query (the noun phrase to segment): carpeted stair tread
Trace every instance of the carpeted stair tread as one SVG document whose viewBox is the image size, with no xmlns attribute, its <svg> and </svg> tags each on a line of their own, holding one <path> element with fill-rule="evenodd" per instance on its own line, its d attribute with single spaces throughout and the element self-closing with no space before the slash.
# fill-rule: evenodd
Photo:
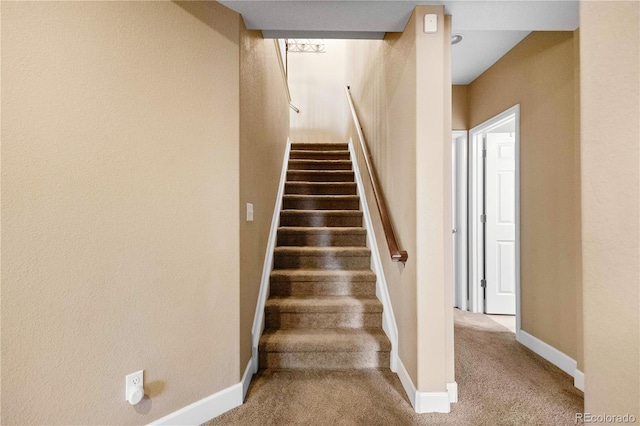
<svg viewBox="0 0 640 426">
<path fill-rule="evenodd" d="M 366 246 L 366 229 L 361 227 L 279 227 L 277 231 L 277 240 L 278 246 L 330 246 L 334 247 L 341 246 Z"/>
<path fill-rule="evenodd" d="M 285 194 L 296 194 L 319 195 L 356 195 L 357 191 L 356 182 L 316 182 L 294 181 L 285 183 Z"/>
<path fill-rule="evenodd" d="M 313 154 L 314 158 L 331 160 L 337 155 L 350 155 L 349 151 L 346 149 L 317 150 L 313 149 L 292 149 L 291 152 L 290 159 L 298 159 L 293 154 Z"/>
<path fill-rule="evenodd" d="M 371 297 L 337 296 L 315 296 L 311 297 L 272 297 L 266 301 L 265 310 L 269 312 L 279 313 L 284 312 L 307 313 L 352 312 L 382 312 L 382 304 L 375 296 Z"/>
<path fill-rule="evenodd" d="M 362 211 L 358 211 L 332 210 L 327 210 L 319 211 L 311 209 L 307 210 L 299 210 L 291 211 L 293 210 L 285 211 L 281 211 L 281 215 L 308 215 L 312 214 L 325 215 L 348 216 L 362 216 Z"/>
<path fill-rule="evenodd" d="M 270 293 L 272 297 L 300 296 L 304 297 L 325 296 L 352 296 L 375 297 L 376 291 L 376 275 L 370 269 L 364 270 L 332 270 L 310 269 L 276 269 L 271 272 L 270 279 Z"/>
<path fill-rule="evenodd" d="M 360 198 L 356 195 L 317 195 L 295 194 L 285 194 L 283 197 L 283 209 L 287 210 L 291 209 L 306 210 L 312 209 L 317 210 L 359 210 L 360 206 Z"/>
<path fill-rule="evenodd" d="M 344 328 L 377 329 L 382 328 L 382 305 L 375 295 L 321 295 L 288 296 L 278 297 L 274 295 L 268 300 L 265 306 L 265 329 L 291 329 L 295 328 L 330 329 Z"/>
<path fill-rule="evenodd" d="M 354 173 L 353 170 L 288 170 L 288 174 L 314 175 L 323 176 L 338 175 L 353 176 Z"/>
<path fill-rule="evenodd" d="M 272 281 L 295 281 L 318 282 L 340 282 L 344 281 L 353 282 L 376 282 L 376 276 L 374 272 L 370 270 L 328 270 L 306 269 L 278 269 L 272 271 L 270 277 Z"/>
<path fill-rule="evenodd" d="M 291 329 L 265 329 L 259 344 L 260 351 L 270 352 L 369 352 L 390 351 L 391 347 L 389 340 L 382 329 L 359 329 L 347 328 L 325 329 L 293 328 Z"/>
<path fill-rule="evenodd" d="M 353 256 L 357 257 L 364 256 L 370 256 L 371 252 L 369 248 L 363 247 L 324 247 L 302 246 L 293 247 L 285 246 L 280 247 L 276 247 L 274 251 L 277 254 L 307 256 L 324 256 L 328 255 L 335 256 Z"/>
<path fill-rule="evenodd" d="M 354 182 L 354 172 L 350 170 L 291 170 L 287 172 L 287 181 L 310 182 Z"/>
<path fill-rule="evenodd" d="M 350 154 L 348 150 L 328 150 L 324 151 L 316 150 L 290 150 L 290 159 L 327 159 L 340 160 L 338 159 L 346 160 L 350 160 Z"/>
<path fill-rule="evenodd" d="M 289 161 L 288 166 L 288 170 L 352 170 L 352 162 L 349 160 L 344 160 L 340 159 L 336 160 L 314 159 L 294 159 Z"/>
<path fill-rule="evenodd" d="M 283 196 L 285 200 L 354 200 L 359 201 L 360 196 L 356 195 L 330 194 L 284 194 Z"/>
<path fill-rule="evenodd" d="M 296 227 L 282 226 L 277 229 L 281 232 L 286 233 L 297 233 L 301 232 L 310 233 L 349 233 L 362 234 L 366 235 L 366 229 L 363 227 L 306 227 L 298 226 Z"/>
<path fill-rule="evenodd" d="M 293 276 L 291 280 L 281 279 L 272 280 L 270 284 L 270 293 L 272 297 L 278 297 L 299 296 L 303 297 L 312 296 L 375 296 L 376 292 L 376 281 L 351 281 L 347 278 L 339 281 L 319 281 L 297 280 Z"/>
<path fill-rule="evenodd" d="M 334 352 L 328 352 L 260 352 L 259 357 L 259 364 L 261 369 L 266 369 L 274 371 L 289 371 L 294 370 L 317 371 L 341 371 L 364 370 L 389 370 L 390 360 L 390 351 Z"/>
<path fill-rule="evenodd" d="M 291 144 L 291 150 L 317 150 L 321 151 L 336 150 L 348 150 L 348 143 L 335 143 L 330 142 L 324 143 L 301 143 L 297 142 Z"/>
<path fill-rule="evenodd" d="M 362 226 L 363 220 L 363 216 L 362 211 L 354 210 L 282 210 L 280 216 L 280 226 L 287 226 L 322 227 L 357 227 Z"/>
<path fill-rule="evenodd" d="M 274 268 L 277 269 L 281 268 L 286 269 L 298 268 L 305 269 L 341 269 L 358 270 L 370 268 L 370 258 L 371 254 L 370 249 L 363 247 L 354 247 L 336 246 L 332 247 L 316 246 L 281 246 L 274 249 Z"/>
</svg>

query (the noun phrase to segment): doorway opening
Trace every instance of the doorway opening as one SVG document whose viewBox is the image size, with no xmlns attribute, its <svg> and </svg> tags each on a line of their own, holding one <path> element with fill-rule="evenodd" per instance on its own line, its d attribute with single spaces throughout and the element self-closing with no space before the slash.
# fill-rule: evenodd
<svg viewBox="0 0 640 426">
<path fill-rule="evenodd" d="M 468 206 L 468 136 L 467 131 L 452 131 L 452 232 L 454 295 L 454 306 L 462 310 L 468 310 L 468 296 L 469 292 L 468 283 L 468 216 L 467 212 Z"/>
<path fill-rule="evenodd" d="M 520 327 L 520 194 L 519 104 L 469 130 L 468 227 L 468 296 L 467 309 L 473 312 L 498 315 L 515 316 L 515 324 L 516 334 Z"/>
</svg>

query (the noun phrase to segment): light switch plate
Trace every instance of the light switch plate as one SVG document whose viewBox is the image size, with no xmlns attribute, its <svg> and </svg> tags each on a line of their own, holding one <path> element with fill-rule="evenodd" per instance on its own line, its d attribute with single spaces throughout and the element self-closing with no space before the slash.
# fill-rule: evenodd
<svg viewBox="0 0 640 426">
<path fill-rule="evenodd" d="M 435 14 L 426 14 L 424 17 L 424 32 L 427 33 L 437 33 L 437 15 Z"/>
<path fill-rule="evenodd" d="M 247 202 L 246 221 L 249 221 L 247 222 L 253 221 L 253 215 L 254 211 L 253 208 L 253 204 Z"/>
</svg>

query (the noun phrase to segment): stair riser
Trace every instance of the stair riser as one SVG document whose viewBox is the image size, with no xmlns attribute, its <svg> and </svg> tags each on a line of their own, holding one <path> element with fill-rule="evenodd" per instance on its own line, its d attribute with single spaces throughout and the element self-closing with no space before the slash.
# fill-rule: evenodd
<svg viewBox="0 0 640 426">
<path fill-rule="evenodd" d="M 362 247 L 366 246 L 366 235 L 362 233 L 356 234 L 341 234 L 328 232 L 320 234 L 318 233 L 307 233 L 303 232 L 297 233 L 283 233 L 279 232 L 277 242 L 278 246 L 343 246 L 355 246 Z"/>
<path fill-rule="evenodd" d="M 296 194 L 319 195 L 357 195 L 356 184 L 354 183 L 338 183 L 324 184 L 302 183 L 293 184 L 291 183 L 285 183 L 285 194 Z"/>
<path fill-rule="evenodd" d="M 270 288 L 270 294 L 273 296 L 371 296 L 376 294 L 376 289 L 375 282 L 324 282 L 292 281 L 287 282 L 277 281 L 271 281 Z"/>
<path fill-rule="evenodd" d="M 283 201 L 283 209 L 312 210 L 359 210 L 359 199 L 316 199 L 288 199 L 285 197 Z"/>
<path fill-rule="evenodd" d="M 359 369 L 388 369 L 390 365 L 390 356 L 389 352 L 268 352 L 260 351 L 260 368 L 278 370 L 336 370 Z"/>
<path fill-rule="evenodd" d="M 348 150 L 348 145 L 344 143 L 292 143 L 291 150 L 309 150 L 326 151 L 330 151 L 335 150 L 344 151 Z"/>
<path fill-rule="evenodd" d="M 290 153 L 290 159 L 302 159 L 325 160 L 350 160 L 350 155 L 348 151 L 323 152 L 305 151 L 293 151 L 293 149 Z"/>
<path fill-rule="evenodd" d="M 319 172 L 303 171 L 289 171 L 287 174 L 287 181 L 292 182 L 298 181 L 309 182 L 354 182 L 354 175 L 352 171 Z"/>
<path fill-rule="evenodd" d="M 293 215 L 281 214 L 280 221 L 280 226 L 292 226 L 315 227 L 362 227 L 362 215 L 350 216 L 334 215 L 336 216 L 317 214 Z"/>
<path fill-rule="evenodd" d="M 343 163 L 337 163 L 321 161 L 315 161 L 307 162 L 303 160 L 293 160 L 288 162 L 288 170 L 348 170 L 348 171 L 352 170 L 352 166 L 351 162 Z"/>
<path fill-rule="evenodd" d="M 309 269 L 325 269 L 336 270 L 340 269 L 349 270 L 361 270 L 370 268 L 370 256 L 358 256 L 320 255 L 312 255 L 308 256 L 295 254 L 286 254 L 276 253 L 274 257 L 274 268 L 283 269 L 296 269 L 300 268 Z"/>
<path fill-rule="evenodd" d="M 380 312 L 372 313 L 361 313 L 355 312 L 333 313 L 276 313 L 266 312 L 265 319 L 267 328 L 366 328 L 378 328 L 382 327 L 382 316 Z"/>
</svg>

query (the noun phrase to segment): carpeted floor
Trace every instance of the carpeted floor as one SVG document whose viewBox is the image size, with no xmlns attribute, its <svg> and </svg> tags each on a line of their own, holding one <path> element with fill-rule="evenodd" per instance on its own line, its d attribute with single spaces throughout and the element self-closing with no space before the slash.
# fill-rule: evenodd
<svg viewBox="0 0 640 426">
<path fill-rule="evenodd" d="M 307 372 L 289 371 L 260 371 L 253 379 L 244 404 L 206 423 L 205 425 L 435 425 L 573 425 L 575 412 L 583 412 L 583 393 L 573 387 L 573 378 L 516 342 L 514 334 L 485 316 L 455 310 L 455 341 L 456 379 L 459 389 L 459 403 L 454 403 L 450 414 L 415 414 L 397 376 L 389 371 Z"/>
</svg>

